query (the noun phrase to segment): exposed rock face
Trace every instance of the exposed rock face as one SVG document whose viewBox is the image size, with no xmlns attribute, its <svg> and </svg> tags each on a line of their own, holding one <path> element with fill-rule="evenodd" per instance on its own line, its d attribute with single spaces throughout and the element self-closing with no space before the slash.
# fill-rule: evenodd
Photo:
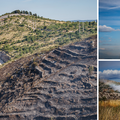
<svg viewBox="0 0 120 120">
<path fill-rule="evenodd" d="M 0 58 L 0 65 L 4 64 L 4 63 Z"/>
<path fill-rule="evenodd" d="M 42 77 L 42 71 L 37 65 L 35 68 L 37 72 L 40 76 L 41 79 Z"/>
<path fill-rule="evenodd" d="M 9 59 L 10 61 L 10 57 L 5 54 L 4 52 L 0 52 L 0 58 L 4 63 L 8 61 Z"/>
<path fill-rule="evenodd" d="M 0 91 L 0 119 L 13 120 L 13 119 L 20 120 L 78 120 L 97 120 L 97 77 L 96 79 L 97 73 L 97 53 L 96 49 L 89 49 L 89 43 L 91 42 L 85 41 L 81 41 L 83 42 L 78 42 L 74 44 L 68 45 L 58 49 L 52 51 L 48 54 L 41 55 L 37 55 L 34 59 L 30 59 L 27 64 L 23 65 L 16 69 L 12 75 L 4 81 L 0 81 L 1 82 Z M 92 72 L 89 72 L 90 65 L 94 68 Z"/>
</svg>

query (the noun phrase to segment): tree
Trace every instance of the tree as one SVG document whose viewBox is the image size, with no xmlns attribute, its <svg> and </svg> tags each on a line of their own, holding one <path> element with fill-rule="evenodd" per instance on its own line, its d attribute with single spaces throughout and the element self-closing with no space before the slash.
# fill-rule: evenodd
<svg viewBox="0 0 120 120">
<path fill-rule="evenodd" d="M 35 14 L 32 15 L 37 16 L 36 12 Z"/>
<path fill-rule="evenodd" d="M 84 31 L 84 21 L 83 23 L 83 33 Z"/>
<path fill-rule="evenodd" d="M 86 21 L 85 24 L 87 27 L 89 24 L 89 22 Z"/>
<path fill-rule="evenodd" d="M 21 13 L 20 10 L 13 10 L 15 11 L 11 12 L 12 14 L 16 13 L 20 14 Z"/>
<path fill-rule="evenodd" d="M 78 35 L 79 35 L 79 31 L 76 31 L 75 34 Z"/>
<path fill-rule="evenodd" d="M 28 14 L 28 11 L 25 11 L 25 14 Z"/>
<path fill-rule="evenodd" d="M 80 33 L 80 21 L 79 23 L 79 35 Z"/>
<path fill-rule="evenodd" d="M 46 23 L 44 20 L 44 25 L 45 27 L 45 23 Z"/>
<path fill-rule="evenodd" d="M 29 15 L 32 15 L 32 12 L 30 10 Z"/>
<path fill-rule="evenodd" d="M 96 23 L 94 20 L 92 23 L 93 26 L 97 24 Z"/>
<path fill-rule="evenodd" d="M 89 22 L 89 25 L 91 25 L 91 22 Z"/>
<path fill-rule="evenodd" d="M 91 33 L 95 33 L 95 30 L 94 29 L 90 29 L 90 31 Z"/>
<path fill-rule="evenodd" d="M 23 14 L 25 14 L 25 11 L 23 9 Z"/>
</svg>

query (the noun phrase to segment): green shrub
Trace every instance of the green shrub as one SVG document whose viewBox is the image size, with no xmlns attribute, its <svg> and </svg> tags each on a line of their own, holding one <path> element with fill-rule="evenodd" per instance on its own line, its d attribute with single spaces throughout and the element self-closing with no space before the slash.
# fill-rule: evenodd
<svg viewBox="0 0 120 120">
<path fill-rule="evenodd" d="M 94 66 L 90 66 L 89 69 L 89 74 L 93 73 L 91 72 L 94 71 Z"/>
</svg>

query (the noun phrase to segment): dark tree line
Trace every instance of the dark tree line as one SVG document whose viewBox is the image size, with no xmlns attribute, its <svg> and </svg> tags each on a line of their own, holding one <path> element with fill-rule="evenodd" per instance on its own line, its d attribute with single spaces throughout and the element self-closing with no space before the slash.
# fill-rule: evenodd
<svg viewBox="0 0 120 120">
<path fill-rule="evenodd" d="M 19 14 L 27 14 L 37 16 L 36 12 L 35 15 L 34 13 L 33 15 L 31 11 L 28 11 L 30 12 L 23 10 L 24 11 L 20 10 L 22 11 L 18 10 L 15 10 L 10 13 L 14 14 L 18 13 Z"/>
</svg>

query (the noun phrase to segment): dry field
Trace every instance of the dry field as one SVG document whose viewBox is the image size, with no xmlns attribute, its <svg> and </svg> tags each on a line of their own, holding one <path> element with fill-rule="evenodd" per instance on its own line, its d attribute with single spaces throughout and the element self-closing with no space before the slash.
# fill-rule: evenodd
<svg viewBox="0 0 120 120">
<path fill-rule="evenodd" d="M 106 101 L 100 101 L 99 104 L 99 120 L 120 120 L 120 100 L 110 100 Z"/>
</svg>

